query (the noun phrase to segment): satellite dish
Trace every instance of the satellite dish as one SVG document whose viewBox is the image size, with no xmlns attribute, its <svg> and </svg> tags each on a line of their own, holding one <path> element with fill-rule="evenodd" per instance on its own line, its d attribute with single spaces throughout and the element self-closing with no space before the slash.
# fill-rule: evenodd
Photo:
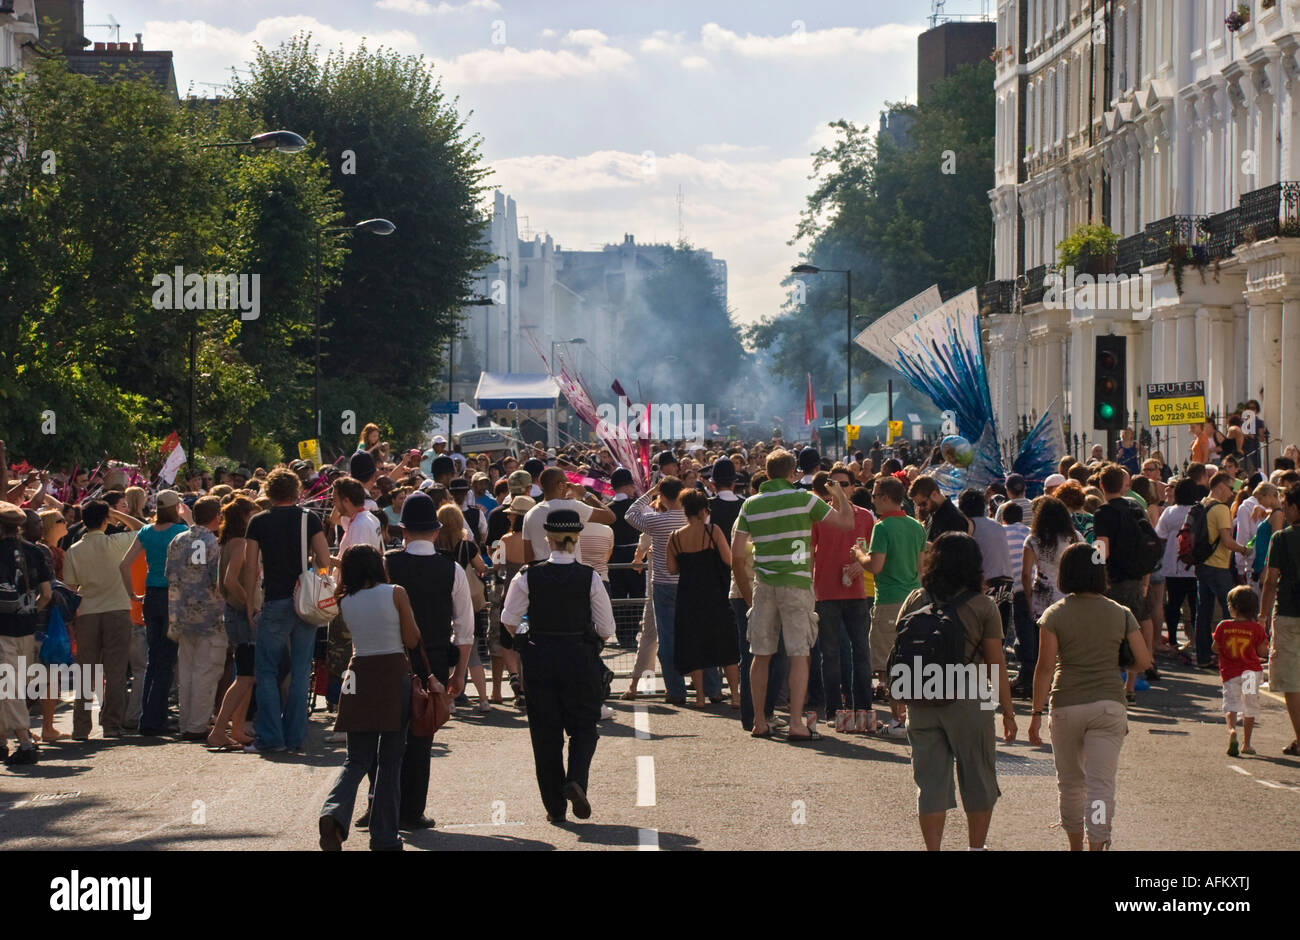
<svg viewBox="0 0 1300 940">
<path fill-rule="evenodd" d="M 518 406 L 514 401 L 510 401 L 507 405 L 507 410 L 514 412 L 518 410 Z"/>
</svg>

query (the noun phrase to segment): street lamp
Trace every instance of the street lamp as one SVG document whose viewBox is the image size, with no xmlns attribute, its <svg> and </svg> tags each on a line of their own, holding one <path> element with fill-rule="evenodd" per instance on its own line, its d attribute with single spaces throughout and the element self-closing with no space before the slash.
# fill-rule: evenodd
<svg viewBox="0 0 1300 940">
<path fill-rule="evenodd" d="M 316 418 L 316 438 L 319 443 L 322 430 L 322 414 L 320 406 L 320 354 L 321 348 L 320 317 L 321 297 L 320 286 L 321 242 L 324 235 L 361 231 L 380 236 L 391 235 L 395 230 L 395 226 L 391 221 L 381 218 L 372 218 L 350 225 L 318 228 L 315 237 L 314 268 L 313 272 L 315 357 L 314 368 L 314 407 Z"/>
<path fill-rule="evenodd" d="M 806 263 L 797 265 L 792 268 L 792 274 L 843 273 L 846 278 L 846 414 L 851 416 L 852 412 L 851 378 L 852 328 L 851 281 L 851 271 L 846 269 L 827 269 Z"/>
<path fill-rule="evenodd" d="M 448 368 L 448 386 L 447 401 L 454 401 L 453 385 L 454 343 L 456 332 L 454 324 L 449 339 Z M 495 302 L 489 297 L 478 296 L 467 299 L 461 303 L 460 307 L 481 306 L 492 306 Z M 448 414 L 448 426 L 447 433 L 449 440 L 452 433 L 452 415 Z"/>
<path fill-rule="evenodd" d="M 200 145 L 200 149 L 219 147 L 249 147 L 262 150 L 274 149 L 284 153 L 298 153 L 307 147 L 306 139 L 291 131 L 278 130 L 256 134 L 245 141 L 220 141 Z M 189 341 L 188 398 L 187 460 L 192 463 L 195 458 L 195 432 L 194 428 L 196 337 L 197 310 L 190 322 Z"/>
<path fill-rule="evenodd" d="M 554 375 L 556 360 L 555 356 L 557 347 L 565 345 L 584 345 L 588 342 L 583 337 L 575 337 L 567 341 L 551 341 L 551 356 L 549 363 L 552 375 Z M 548 411 L 548 445 L 553 446 L 558 446 L 558 438 L 556 418 L 556 410 L 553 405 Z"/>
<path fill-rule="evenodd" d="M 245 141 L 219 141 L 201 145 L 201 148 L 230 147 L 249 147 L 261 150 L 274 150 L 284 153 L 299 153 L 307 147 L 307 141 L 301 136 L 291 131 L 283 130 L 277 130 L 254 135 Z"/>
</svg>

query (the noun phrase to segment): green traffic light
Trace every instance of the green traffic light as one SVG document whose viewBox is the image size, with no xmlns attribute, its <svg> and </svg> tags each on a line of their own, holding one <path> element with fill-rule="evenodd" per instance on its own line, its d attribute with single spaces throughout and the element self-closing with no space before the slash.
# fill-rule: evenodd
<svg viewBox="0 0 1300 940">
<path fill-rule="evenodd" d="M 1101 403 L 1098 408 L 1098 413 L 1102 419 L 1109 420 L 1114 417 L 1115 411 L 1113 406 L 1108 403 Z"/>
</svg>

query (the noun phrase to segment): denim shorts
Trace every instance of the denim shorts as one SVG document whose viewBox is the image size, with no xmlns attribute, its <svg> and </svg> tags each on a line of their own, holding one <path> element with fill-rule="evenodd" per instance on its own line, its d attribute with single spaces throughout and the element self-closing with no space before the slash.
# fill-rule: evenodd
<svg viewBox="0 0 1300 940">
<path fill-rule="evenodd" d="M 228 639 L 234 650 L 234 673 L 236 677 L 251 677 L 255 676 L 254 665 L 255 661 L 254 650 L 254 635 L 245 612 L 227 604 L 225 609 L 224 620 Z"/>
</svg>

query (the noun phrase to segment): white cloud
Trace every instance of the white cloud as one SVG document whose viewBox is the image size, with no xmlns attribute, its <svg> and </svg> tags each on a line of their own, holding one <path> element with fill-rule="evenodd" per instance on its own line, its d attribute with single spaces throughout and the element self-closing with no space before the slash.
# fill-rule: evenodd
<svg viewBox="0 0 1300 940">
<path fill-rule="evenodd" d="M 425 0 L 378 0 L 376 7 L 383 10 L 421 15 L 441 15 L 481 10 L 486 11 L 500 11 L 502 6 L 494 0 L 471 0 L 458 4 L 442 1 L 435 5 Z"/>
<path fill-rule="evenodd" d="M 656 30 L 649 36 L 641 40 L 639 47 L 641 51 L 649 53 L 660 53 L 679 54 L 685 49 L 684 34 L 671 32 L 666 30 Z"/>
<path fill-rule="evenodd" d="M 437 73 L 452 87 L 474 84 L 499 84 L 520 81 L 587 77 L 599 74 L 622 71 L 634 62 L 631 54 L 612 46 L 589 46 L 583 51 L 535 49 L 524 51 L 509 46 L 499 50 L 483 49 L 461 55 L 449 60 L 437 60 Z"/>
<path fill-rule="evenodd" d="M 539 32 L 539 36 L 543 38 L 552 38 L 557 35 L 557 30 L 548 27 L 543 29 Z"/>
<path fill-rule="evenodd" d="M 711 68 L 709 61 L 705 57 L 692 55 L 683 58 L 680 62 L 683 68 L 690 70 L 701 70 Z"/>
<path fill-rule="evenodd" d="M 493 161 L 496 177 L 509 182 L 498 185 L 514 193 L 534 195 L 539 193 L 585 192 L 661 186 L 665 180 L 690 183 L 712 190 L 774 194 L 796 173 L 800 179 L 807 171 L 807 159 L 802 157 L 764 161 L 730 162 L 718 159 L 707 160 L 688 154 L 650 154 L 605 150 L 578 157 L 564 157 L 553 155 L 532 155 Z"/>
<path fill-rule="evenodd" d="M 595 29 L 569 30 L 564 39 L 567 44 L 591 47 L 599 47 L 608 45 L 608 38 L 602 31 Z"/>
<path fill-rule="evenodd" d="M 755 145 L 747 146 L 722 142 L 714 144 L 702 144 L 696 148 L 702 153 L 719 156 L 727 154 L 736 154 L 749 153 L 753 154 L 765 152 L 771 148 L 767 145 Z"/>
<path fill-rule="evenodd" d="M 406 55 L 420 52 L 419 42 L 413 33 L 403 30 L 391 30 L 363 36 L 354 31 L 333 27 L 310 16 L 299 15 L 263 19 L 247 32 L 208 24 L 202 20 L 148 21 L 143 28 L 150 48 L 171 50 L 184 60 L 190 74 L 228 74 L 231 66 L 245 67 L 254 57 L 256 43 L 271 49 L 300 32 L 309 32 L 323 54 L 339 47 L 355 49 L 364 37 L 370 49 L 384 46 Z"/>
<path fill-rule="evenodd" d="M 799 29 L 777 36 L 748 34 L 742 35 L 711 21 L 701 28 L 700 43 L 706 51 L 729 52 L 749 58 L 776 59 L 811 58 L 821 59 L 852 54 L 891 54 L 913 50 L 922 27 L 893 23 L 867 28 L 841 27 L 810 31 Z"/>
</svg>

